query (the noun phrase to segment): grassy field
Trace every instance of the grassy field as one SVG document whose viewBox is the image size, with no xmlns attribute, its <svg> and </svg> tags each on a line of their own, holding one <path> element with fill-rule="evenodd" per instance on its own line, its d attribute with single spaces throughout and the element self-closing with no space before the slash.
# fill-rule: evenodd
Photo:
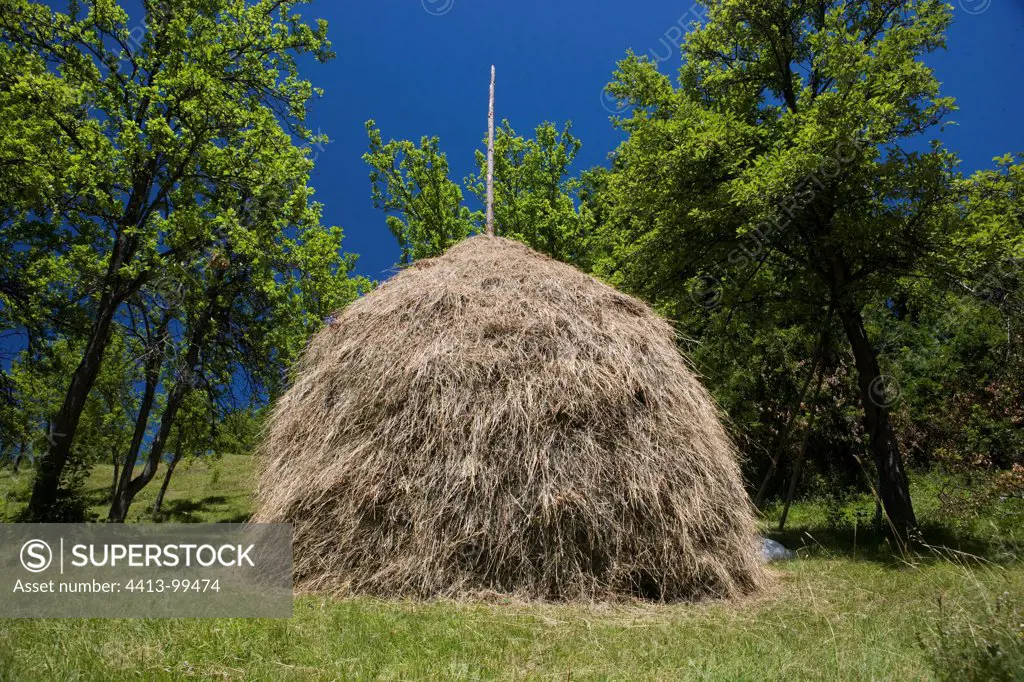
<svg viewBox="0 0 1024 682">
<path fill-rule="evenodd" d="M 172 478 L 161 511 L 161 520 L 172 522 L 212 522 L 231 523 L 245 521 L 251 512 L 253 481 L 252 457 L 236 455 L 224 455 L 218 459 L 178 465 Z M 11 520 L 25 505 L 29 497 L 33 471 L 26 469 L 14 475 L 9 468 L 0 471 L 0 520 Z M 89 504 L 89 513 L 98 520 L 106 519 L 110 507 L 109 496 L 114 468 L 110 465 L 98 465 L 91 472 L 85 484 L 85 494 Z M 128 522 L 152 521 L 151 509 L 164 474 L 162 468 L 154 481 L 140 492 L 129 511 Z"/>
<path fill-rule="evenodd" d="M 792 511 L 790 529 L 778 538 L 800 549 L 800 560 L 775 566 L 776 584 L 768 593 L 741 603 L 580 605 L 530 604 L 501 600 L 490 603 L 410 602 L 300 597 L 292 620 L 91 620 L 5 621 L 0 628 L 0 679 L 22 680 L 203 679 L 256 680 L 407 679 L 561 679 L 868 680 L 963 679 L 972 669 L 979 679 L 1013 679 L 1024 674 L 1024 634 L 1019 596 L 1024 594 L 1024 565 L 1020 561 L 1020 500 L 957 527 L 938 525 L 934 490 L 927 481 L 916 489 L 919 508 L 931 535 L 974 556 L 947 550 L 924 550 L 913 557 L 896 557 L 877 536 L 855 525 L 873 508 L 867 499 L 849 501 L 841 507 L 801 502 Z M 245 457 L 179 471 L 168 496 L 169 519 L 177 521 L 226 521 L 243 519 L 248 510 L 250 469 Z M 21 503 L 23 481 L 9 478 L 0 478 L 0 490 L 9 491 L 8 514 Z M 87 486 L 98 502 L 109 483 L 110 470 L 96 472 Z M 132 518 L 144 518 L 149 497 L 139 501 Z"/>
</svg>

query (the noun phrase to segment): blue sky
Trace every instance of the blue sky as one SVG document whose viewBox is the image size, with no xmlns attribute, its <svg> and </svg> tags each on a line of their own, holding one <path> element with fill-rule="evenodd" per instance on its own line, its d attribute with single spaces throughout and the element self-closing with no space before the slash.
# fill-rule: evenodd
<svg viewBox="0 0 1024 682">
<path fill-rule="evenodd" d="M 489 66 L 494 63 L 498 69 L 497 114 L 524 135 L 542 121 L 571 121 L 584 146 L 579 157 L 580 168 L 602 163 L 622 138 L 611 126 L 601 93 L 617 62 L 630 49 L 664 59 L 691 16 L 692 0 L 592 0 L 573 2 L 545 0 L 411 0 L 339 1 L 319 0 L 304 8 L 307 16 L 327 18 L 338 58 L 325 65 L 312 65 L 303 73 L 327 92 L 313 105 L 309 126 L 330 136 L 331 142 L 318 151 L 315 184 L 318 200 L 325 204 L 325 221 L 345 228 L 345 249 L 360 255 L 359 272 L 375 278 L 387 278 L 400 253 L 379 212 L 371 207 L 368 171 L 361 158 L 366 148 L 364 121 L 375 118 L 386 138 L 418 139 L 424 135 L 438 135 L 451 163 L 453 179 L 460 181 L 473 169 L 473 153 L 485 135 Z M 961 156 L 965 172 L 991 166 L 993 156 L 1024 150 L 1024 87 L 1024 4 L 1019 0 L 953 0 L 954 22 L 949 34 L 948 51 L 929 58 L 947 94 L 957 97 L 960 108 L 941 137 Z M 660 68 L 673 75 L 680 61 L 677 48 Z"/>
</svg>

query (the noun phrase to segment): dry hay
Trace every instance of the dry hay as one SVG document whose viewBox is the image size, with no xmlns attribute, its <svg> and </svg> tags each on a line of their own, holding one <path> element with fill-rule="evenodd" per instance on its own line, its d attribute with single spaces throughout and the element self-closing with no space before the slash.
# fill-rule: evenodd
<svg viewBox="0 0 1024 682">
<path fill-rule="evenodd" d="M 545 599 L 600 599 L 631 595 L 667 600 L 738 596 L 758 589 L 765 575 L 755 550 L 755 524 L 732 447 L 711 398 L 679 354 L 671 327 L 647 306 L 578 271 L 506 239 L 477 236 L 459 244 L 442 257 L 418 262 L 352 305 L 312 340 L 291 388 L 276 405 L 262 449 L 256 522 L 293 522 L 296 584 L 303 590 L 429 597 L 495 592 Z"/>
</svg>

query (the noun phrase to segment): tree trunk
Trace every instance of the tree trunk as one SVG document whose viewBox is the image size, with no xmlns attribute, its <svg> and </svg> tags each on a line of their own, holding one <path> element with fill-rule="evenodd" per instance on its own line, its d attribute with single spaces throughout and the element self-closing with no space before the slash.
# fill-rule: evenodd
<svg viewBox="0 0 1024 682">
<path fill-rule="evenodd" d="M 206 309 L 198 314 L 195 328 L 188 342 L 188 347 L 181 365 L 180 374 L 169 394 L 160 421 L 160 427 L 150 446 L 150 450 L 144 470 L 135 479 L 130 479 L 120 492 L 116 505 L 112 507 L 108 521 L 123 522 L 127 515 L 131 503 L 136 495 L 154 478 L 179 410 L 192 387 L 191 374 L 196 372 L 200 358 L 200 351 L 213 318 L 217 313 L 217 298 L 221 282 L 218 281 L 207 290 L 208 303 Z"/>
<path fill-rule="evenodd" d="M 149 354 L 145 371 L 146 383 L 135 425 L 133 436 L 128 450 L 124 458 L 121 472 L 116 484 L 108 517 L 109 522 L 122 522 L 127 514 L 126 492 L 129 487 L 148 424 L 159 379 L 163 355 L 160 345 L 170 321 L 170 314 L 165 314 L 155 336 L 156 342 L 148 350 Z"/>
<path fill-rule="evenodd" d="M 806 449 L 813 424 L 813 416 L 806 432 L 796 459 L 794 463 L 794 467 L 790 482 L 785 499 L 778 526 L 778 531 L 781 532 L 784 530 L 790 508 L 795 495 L 796 489 L 802 473 L 802 468 L 806 453 Z"/>
<path fill-rule="evenodd" d="M 160 514 L 165 495 L 177 464 L 180 461 L 182 454 L 180 446 L 180 434 L 178 435 L 179 446 L 168 465 L 167 469 L 160 488 L 158 492 L 153 507 L 152 514 L 155 518 Z"/>
<path fill-rule="evenodd" d="M 177 413 L 191 387 L 185 381 L 178 381 L 168 398 L 166 406 L 161 418 L 160 428 L 151 445 L 149 456 L 144 469 L 140 475 L 130 481 L 118 497 L 116 509 L 112 506 L 109 522 L 124 522 L 130 506 L 136 495 L 147 485 L 151 482 L 155 475 L 167 441 L 176 419 Z"/>
<path fill-rule="evenodd" d="M 110 497 L 111 503 L 115 498 L 117 486 L 119 478 L 119 462 L 116 451 L 115 449 L 112 456 L 113 474 L 111 482 Z"/>
<path fill-rule="evenodd" d="M 26 445 L 25 441 L 21 441 L 18 453 L 14 460 L 13 465 L 13 473 L 15 474 L 19 473 L 20 467 L 25 455 Z"/>
<path fill-rule="evenodd" d="M 126 509 L 122 509 L 125 491 L 128 488 L 145 434 L 155 396 L 156 382 L 156 376 L 150 375 L 147 371 L 147 379 L 145 389 L 136 420 L 135 428 L 130 446 L 124 457 L 120 474 L 116 483 L 110 510 L 108 514 L 108 521 L 114 522 L 123 520 Z"/>
<path fill-rule="evenodd" d="M 798 399 L 791 412 L 784 427 L 780 433 L 774 456 L 759 488 L 754 503 L 755 507 L 760 509 L 770 482 L 775 473 L 791 434 L 797 417 L 805 401 L 807 393 L 816 374 L 823 357 L 825 344 L 829 331 L 826 326 L 821 335 L 820 340 L 814 354 L 811 370 L 806 377 L 799 394 Z M 831 313 L 828 320 L 831 321 Z"/>
<path fill-rule="evenodd" d="M 801 391 L 797 401 L 784 427 L 780 432 L 773 458 L 758 490 L 753 505 L 760 510 L 769 485 L 776 472 L 795 424 L 795 420 L 805 400 L 809 382 L 813 379 L 813 374 L 817 372 L 817 358 L 812 368 L 812 374 L 808 376 L 807 381 Z"/>
<path fill-rule="evenodd" d="M 38 464 L 32 493 L 27 510 L 29 521 L 44 522 L 57 520 L 57 504 L 59 499 L 61 478 L 70 455 L 73 441 L 88 395 L 99 373 L 105 350 L 111 336 L 113 317 L 119 304 L 111 295 L 105 295 L 101 300 L 99 316 L 93 326 L 85 352 L 73 375 L 64 401 L 47 435 L 50 446 Z"/>
<path fill-rule="evenodd" d="M 870 451 L 876 465 L 881 503 L 892 528 L 900 538 L 906 539 L 917 525 L 909 491 L 909 483 L 898 444 L 890 421 L 889 410 L 894 396 L 886 396 L 887 378 L 881 374 L 876 353 L 868 338 L 861 314 L 851 297 L 847 296 L 837 302 L 837 308 L 854 356 L 864 416 L 865 429 L 868 435 Z"/>
<path fill-rule="evenodd" d="M 102 293 L 96 315 L 83 356 L 73 375 L 63 403 L 47 435 L 50 446 L 38 463 L 31 497 L 26 512 L 29 521 L 44 522 L 57 520 L 61 478 L 70 456 L 75 435 L 87 398 L 100 371 L 105 351 L 111 337 L 114 317 L 122 302 L 142 286 L 144 279 L 141 275 L 130 282 L 123 282 L 121 274 L 122 267 L 131 261 L 138 247 L 138 238 L 130 230 L 140 225 L 144 220 L 157 162 L 155 155 L 145 169 L 135 180 L 108 264 Z"/>
<path fill-rule="evenodd" d="M 783 531 L 799 480 L 802 473 L 802 468 L 806 455 L 807 446 L 815 424 L 817 405 L 824 376 L 824 370 L 819 374 L 812 405 L 811 403 L 808 422 L 797 457 L 794 463 L 794 469 L 785 500 L 779 523 L 778 530 Z"/>
</svg>

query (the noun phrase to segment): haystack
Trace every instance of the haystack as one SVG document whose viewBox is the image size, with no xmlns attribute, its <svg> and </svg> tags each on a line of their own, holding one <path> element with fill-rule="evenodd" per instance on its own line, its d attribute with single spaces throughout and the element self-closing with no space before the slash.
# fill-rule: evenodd
<svg viewBox="0 0 1024 682">
<path fill-rule="evenodd" d="M 504 238 L 478 236 L 460 243 L 443 256 L 418 262 L 352 305 L 312 340 L 292 387 L 276 405 L 262 450 L 256 521 L 293 523 L 296 583 L 302 590 L 400 596 L 458 596 L 496 592 L 543 599 L 602 599 L 628 595 L 667 600 L 736 596 L 756 590 L 763 580 L 751 507 L 743 488 L 735 454 L 710 397 L 678 352 L 672 328 L 644 304 L 570 267 Z"/>
</svg>

